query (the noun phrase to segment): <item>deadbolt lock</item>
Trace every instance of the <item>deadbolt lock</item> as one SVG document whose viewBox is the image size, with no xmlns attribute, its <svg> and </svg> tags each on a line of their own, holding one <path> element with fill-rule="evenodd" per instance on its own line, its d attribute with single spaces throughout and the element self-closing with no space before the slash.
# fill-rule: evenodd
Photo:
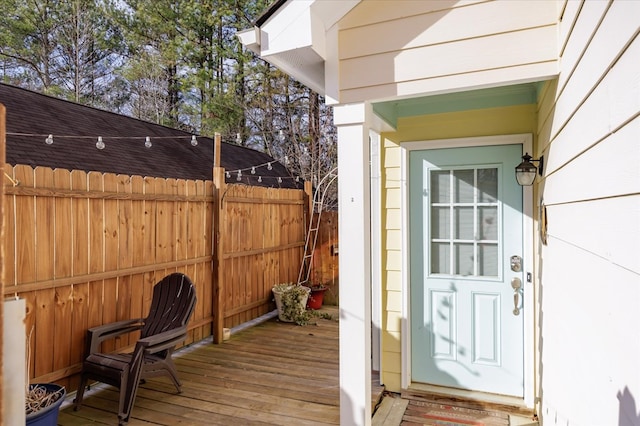
<svg viewBox="0 0 640 426">
<path fill-rule="evenodd" d="M 516 255 L 510 257 L 510 266 L 512 271 L 515 272 L 521 272 L 522 268 L 522 260 L 520 256 Z"/>
</svg>

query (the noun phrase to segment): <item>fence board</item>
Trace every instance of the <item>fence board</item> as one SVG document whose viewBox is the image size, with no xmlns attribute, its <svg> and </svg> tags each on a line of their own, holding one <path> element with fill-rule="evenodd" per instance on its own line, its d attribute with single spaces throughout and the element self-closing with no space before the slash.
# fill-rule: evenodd
<svg viewBox="0 0 640 426">
<path fill-rule="evenodd" d="M 55 278 L 71 276 L 73 255 L 72 250 L 72 241 L 69 237 L 68 233 L 72 226 L 72 217 L 71 213 L 72 205 L 72 199 L 56 198 L 54 201 L 54 241 L 53 245 L 55 248 L 54 269 L 54 274 Z M 71 190 L 71 176 L 69 170 L 59 169 L 53 170 L 53 186 L 59 188 Z"/>
<path fill-rule="evenodd" d="M 46 280 L 54 277 L 54 266 L 55 262 L 50 261 L 54 258 L 54 229 L 53 225 L 54 211 L 54 200 L 50 198 L 44 198 L 38 197 L 36 200 L 35 212 L 36 216 L 35 220 L 36 234 L 37 239 L 35 244 L 36 250 L 36 280 Z M 37 167 L 35 170 L 35 183 L 34 187 L 49 187 L 53 182 L 53 170 L 49 168 Z"/>
<path fill-rule="evenodd" d="M 67 236 L 72 242 L 72 276 L 81 276 L 88 274 L 89 257 L 90 253 L 89 246 L 89 203 L 87 199 L 79 198 L 71 198 L 71 210 L 72 226 Z M 70 357 L 68 365 L 77 365 L 81 362 L 84 352 L 84 342 L 86 331 L 89 326 L 89 282 L 70 284 L 72 288 L 72 317 L 70 351 Z M 71 190 L 81 193 L 88 191 L 88 181 L 87 172 L 75 170 L 71 172 Z M 78 380 L 74 378 L 74 380 L 67 384 L 68 389 L 74 389 L 78 384 Z"/>
<path fill-rule="evenodd" d="M 73 276 L 88 274 L 89 257 L 90 253 L 89 246 L 89 203 L 88 199 L 72 199 L 72 216 L 73 226 L 70 231 L 72 241 L 73 253 Z M 86 192 L 88 189 L 88 180 L 87 173 L 83 171 L 75 170 L 71 172 L 71 185 L 72 189 L 80 192 Z M 84 292 L 88 291 L 85 288 Z"/>
<path fill-rule="evenodd" d="M 18 283 L 35 281 L 36 277 L 35 271 L 36 257 L 35 219 L 33 213 L 35 206 L 35 199 L 32 197 L 21 197 L 16 199 L 16 213 L 14 217 L 16 227 L 16 237 L 15 241 L 16 249 L 17 281 Z M 34 187 L 33 181 L 34 177 L 33 169 L 27 166 L 17 166 L 14 170 L 14 175 L 21 185 L 27 187 Z"/>
<path fill-rule="evenodd" d="M 133 233 L 134 229 L 132 225 L 133 217 L 133 204 L 140 202 L 127 199 L 117 201 L 118 209 L 118 228 L 117 232 L 118 236 L 118 245 L 117 249 L 118 259 L 118 269 L 129 268 L 133 266 Z M 121 174 L 116 176 L 117 193 L 132 194 L 131 176 Z"/>
<path fill-rule="evenodd" d="M 145 229 L 143 249 L 144 257 L 144 265 L 152 265 L 156 260 L 156 217 L 157 202 L 153 200 L 144 202 L 145 214 L 144 229 Z M 156 194 L 155 185 L 155 179 L 151 178 L 144 178 L 144 194 Z"/>
</svg>

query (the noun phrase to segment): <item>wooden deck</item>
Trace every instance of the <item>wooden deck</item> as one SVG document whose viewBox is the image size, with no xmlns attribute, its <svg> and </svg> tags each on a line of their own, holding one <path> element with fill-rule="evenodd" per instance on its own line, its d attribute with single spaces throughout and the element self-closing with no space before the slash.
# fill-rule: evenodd
<svg viewBox="0 0 640 426">
<path fill-rule="evenodd" d="M 183 385 L 181 394 L 177 394 L 169 380 L 163 378 L 151 380 L 140 387 L 129 425 L 324 425 L 339 424 L 339 353 L 337 308 L 329 307 L 322 309 L 331 313 L 335 319 L 317 319 L 317 325 L 301 326 L 280 322 L 274 319 L 233 334 L 229 340 L 219 345 L 212 344 L 210 339 L 179 351 L 174 356 Z M 117 424 L 117 389 L 102 385 L 89 391 L 81 409 L 75 413 L 69 405 L 60 412 L 58 424 L 64 426 Z M 382 388 L 374 388 L 373 402 L 378 402 Z"/>
</svg>

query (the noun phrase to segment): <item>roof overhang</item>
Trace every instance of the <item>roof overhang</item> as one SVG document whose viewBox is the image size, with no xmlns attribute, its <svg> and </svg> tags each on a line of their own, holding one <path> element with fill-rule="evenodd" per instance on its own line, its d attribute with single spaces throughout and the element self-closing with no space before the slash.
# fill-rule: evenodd
<svg viewBox="0 0 640 426">
<path fill-rule="evenodd" d="M 327 32 L 361 0 L 279 0 L 272 5 L 256 22 L 253 28 L 239 32 L 238 36 L 242 44 L 262 58 L 320 94 L 325 95 L 325 63 L 328 57 L 326 38 Z"/>
</svg>

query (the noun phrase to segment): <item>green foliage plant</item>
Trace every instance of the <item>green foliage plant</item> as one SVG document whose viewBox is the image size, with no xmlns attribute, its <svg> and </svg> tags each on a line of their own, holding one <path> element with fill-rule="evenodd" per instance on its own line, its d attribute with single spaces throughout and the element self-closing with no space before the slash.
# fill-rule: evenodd
<svg viewBox="0 0 640 426">
<path fill-rule="evenodd" d="M 278 294 L 280 297 L 280 312 L 283 319 L 292 321 L 299 325 L 308 325 L 311 319 L 311 315 L 306 309 L 306 301 L 310 290 L 306 287 L 292 283 L 282 283 L 274 286 L 273 289 L 274 294 Z"/>
</svg>

